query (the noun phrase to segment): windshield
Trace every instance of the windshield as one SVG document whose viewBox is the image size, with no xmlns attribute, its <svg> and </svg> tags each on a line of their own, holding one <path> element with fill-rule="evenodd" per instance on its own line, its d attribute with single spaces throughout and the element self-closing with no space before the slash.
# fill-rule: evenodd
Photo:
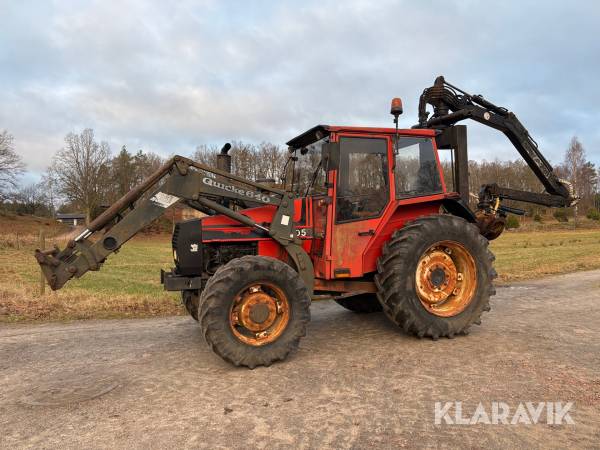
<svg viewBox="0 0 600 450">
<path fill-rule="evenodd" d="M 321 153 L 323 144 L 329 142 L 328 136 L 305 147 L 307 151 L 304 155 L 297 151 L 298 160 L 295 165 L 294 176 L 294 192 L 300 196 L 313 196 L 326 193 L 325 182 L 325 171 L 321 164 Z"/>
</svg>

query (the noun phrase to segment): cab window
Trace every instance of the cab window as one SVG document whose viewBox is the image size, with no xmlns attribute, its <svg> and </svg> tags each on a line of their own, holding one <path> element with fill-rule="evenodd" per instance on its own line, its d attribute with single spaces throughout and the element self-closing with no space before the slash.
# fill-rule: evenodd
<svg viewBox="0 0 600 450">
<path fill-rule="evenodd" d="M 442 192 L 442 186 L 432 141 L 430 138 L 399 137 L 395 160 L 394 174 L 395 184 L 396 198 L 414 197 L 428 195 Z"/>
<path fill-rule="evenodd" d="M 340 157 L 337 181 L 337 202 L 336 221 L 341 222 L 375 217 L 381 214 L 388 201 L 387 157 L 387 140 L 383 138 L 340 137 Z"/>
</svg>

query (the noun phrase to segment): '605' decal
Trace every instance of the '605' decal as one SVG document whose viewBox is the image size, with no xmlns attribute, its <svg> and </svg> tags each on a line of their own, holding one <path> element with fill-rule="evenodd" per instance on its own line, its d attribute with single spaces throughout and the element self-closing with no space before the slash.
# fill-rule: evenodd
<svg viewBox="0 0 600 450">
<path fill-rule="evenodd" d="M 311 228 L 296 228 L 295 231 L 297 237 L 302 238 L 308 238 L 312 237 L 313 233 Z"/>
</svg>

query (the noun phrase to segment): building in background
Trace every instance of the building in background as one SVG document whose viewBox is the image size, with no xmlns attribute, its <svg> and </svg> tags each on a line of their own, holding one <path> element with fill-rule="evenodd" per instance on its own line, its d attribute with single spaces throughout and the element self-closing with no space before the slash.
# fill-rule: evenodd
<svg viewBox="0 0 600 450">
<path fill-rule="evenodd" d="M 81 213 L 57 213 L 56 216 L 57 221 L 73 226 L 84 225 L 85 223 L 85 214 Z"/>
</svg>

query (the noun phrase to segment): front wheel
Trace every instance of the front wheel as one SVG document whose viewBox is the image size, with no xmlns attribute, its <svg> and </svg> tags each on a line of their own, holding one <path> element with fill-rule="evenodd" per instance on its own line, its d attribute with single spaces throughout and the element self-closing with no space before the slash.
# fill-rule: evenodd
<svg viewBox="0 0 600 450">
<path fill-rule="evenodd" d="M 255 256 L 246 256 L 232 260 L 218 269 L 208 282 L 201 295 L 198 316 L 206 341 L 211 349 L 225 360 L 237 366 L 241 365 L 253 368 L 257 366 L 267 366 L 278 360 L 282 360 L 293 350 L 297 348 L 300 340 L 306 333 L 306 327 L 310 320 L 310 307 L 311 299 L 307 288 L 298 274 L 288 265 L 274 258 Z"/>
<path fill-rule="evenodd" d="M 488 240 L 480 235 L 478 228 L 459 217 L 447 215 L 436 215 L 415 220 L 392 234 L 391 240 L 384 245 L 378 264 L 378 273 L 375 278 L 378 291 L 378 297 L 386 315 L 406 332 L 421 337 L 427 336 L 434 339 L 467 333 L 471 324 L 479 324 L 482 312 L 490 309 L 489 298 L 496 293 L 491 281 L 497 276 L 492 264 L 495 258 L 488 248 Z"/>
</svg>

